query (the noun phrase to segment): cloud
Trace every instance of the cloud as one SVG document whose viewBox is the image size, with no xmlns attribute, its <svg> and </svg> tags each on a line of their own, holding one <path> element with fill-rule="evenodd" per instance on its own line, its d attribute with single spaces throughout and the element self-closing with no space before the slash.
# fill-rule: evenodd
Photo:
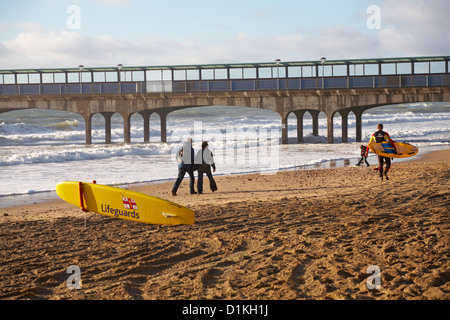
<svg viewBox="0 0 450 320">
<path fill-rule="evenodd" d="M 413 1 L 407 0 L 397 0 L 395 1 L 385 1 L 381 6 L 381 13 L 382 29 L 379 33 L 379 38 L 384 50 L 391 52 L 402 53 L 409 55 L 431 55 L 448 54 L 450 51 L 450 34 L 446 31 L 450 30 L 450 19 L 447 18 L 450 11 L 450 1 L 446 0 L 417 0 Z"/>
<path fill-rule="evenodd" d="M 38 23 L 30 22 L 16 22 L 12 24 L 12 26 L 22 31 L 23 32 L 43 32 L 44 30 Z"/>
<path fill-rule="evenodd" d="M 107 35 L 103 35 L 92 37 L 86 37 L 76 32 L 64 31 L 58 32 L 27 32 L 19 33 L 13 41 L 3 42 L 3 50 L 0 51 L 1 64 L 1 68 L 60 67 L 66 67 L 77 66 L 81 64 L 93 66 L 103 66 L 116 65 L 123 56 L 129 55 L 135 58 L 140 54 L 138 45 Z M 5 54 L 7 58 L 3 58 Z"/>
<path fill-rule="evenodd" d="M 450 2 L 446 0 L 412 1 L 406 0 L 388 1 L 380 2 L 381 16 L 381 30 L 365 30 L 365 21 L 361 18 L 361 29 L 344 25 L 339 25 L 299 30 L 290 34 L 271 36 L 256 36 L 242 31 L 231 37 L 209 39 L 192 37 L 184 39 L 180 39 L 151 34 L 134 41 L 110 35 L 100 35 L 90 36 L 67 30 L 55 32 L 48 32 L 35 23 L 15 24 L 22 30 L 13 40 L 0 42 L 0 69 L 58 67 L 70 67 L 82 64 L 86 66 L 114 66 L 120 63 L 124 65 L 163 65 L 273 61 L 278 58 L 285 61 L 317 60 L 323 56 L 332 59 L 373 58 L 384 57 L 434 55 L 448 54 L 450 50 L 449 20 L 446 15 L 450 10 Z M 111 0 L 108 3 L 124 3 L 127 1 Z"/>
<path fill-rule="evenodd" d="M 68 67 L 81 65 L 90 66 L 114 66 L 120 63 L 124 65 L 164 65 L 272 61 L 279 58 L 285 61 L 317 60 L 324 55 L 329 59 L 336 59 L 374 57 L 389 55 L 389 50 L 383 51 L 387 44 L 386 39 L 382 43 L 377 35 L 367 36 L 354 29 L 346 27 L 320 28 L 313 36 L 298 33 L 294 34 L 270 37 L 254 36 L 240 33 L 233 37 L 225 39 L 210 39 L 202 41 L 191 39 L 178 40 L 156 36 L 150 36 L 134 42 L 126 39 L 113 37 L 109 35 L 85 36 L 75 32 L 66 31 L 54 32 L 23 32 L 19 34 L 11 41 L 0 43 L 0 68 L 5 69 L 19 68 Z M 403 37 L 396 40 L 398 33 L 394 32 L 389 38 L 395 43 L 409 40 Z"/>
</svg>

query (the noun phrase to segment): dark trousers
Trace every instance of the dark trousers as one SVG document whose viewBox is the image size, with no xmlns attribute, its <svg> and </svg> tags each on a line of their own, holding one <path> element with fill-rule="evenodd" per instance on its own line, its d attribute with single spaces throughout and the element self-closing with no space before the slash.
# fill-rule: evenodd
<svg viewBox="0 0 450 320">
<path fill-rule="evenodd" d="M 386 175 L 387 174 L 391 166 L 391 159 L 388 157 L 386 157 L 378 156 L 379 168 L 379 173 L 381 178 L 383 174 L 383 171 Z M 386 163 L 386 167 L 384 171 L 383 167 L 384 161 Z"/>
<path fill-rule="evenodd" d="M 179 169 L 178 177 L 174 184 L 172 191 L 177 192 L 178 189 L 184 177 L 187 172 L 190 178 L 190 192 L 191 194 L 195 193 L 195 191 L 194 187 L 195 181 L 194 174 L 192 168 L 187 168 L 183 167 Z"/>
<path fill-rule="evenodd" d="M 370 164 L 368 162 L 367 157 L 363 156 L 362 156 L 357 164 L 358 166 L 364 161 L 366 162 L 364 163 L 368 166 L 370 166 Z"/>
<path fill-rule="evenodd" d="M 210 166 L 204 168 L 200 167 L 198 170 L 198 175 L 197 188 L 199 193 L 202 193 L 203 191 L 203 176 L 204 172 L 206 174 L 208 178 L 210 183 L 210 188 L 212 192 L 217 191 L 217 189 L 218 189 L 215 181 L 212 175 Z"/>
</svg>

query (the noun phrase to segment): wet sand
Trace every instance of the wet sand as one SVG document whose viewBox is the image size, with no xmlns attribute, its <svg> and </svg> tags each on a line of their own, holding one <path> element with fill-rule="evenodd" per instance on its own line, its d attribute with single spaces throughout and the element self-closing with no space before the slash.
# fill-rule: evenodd
<svg viewBox="0 0 450 320">
<path fill-rule="evenodd" d="M 206 186 L 204 195 L 190 195 L 187 178 L 182 184 L 175 198 L 170 193 L 173 182 L 134 188 L 139 191 L 190 207 L 196 212 L 196 224 L 191 226 L 154 226 L 110 218 L 82 211 L 60 200 L 19 207 L 0 209 L 0 299 L 271 299 L 275 300 L 300 299 L 450 299 L 450 150 L 431 153 L 425 158 L 410 162 L 394 163 L 387 181 L 380 182 L 374 167 L 353 167 L 280 172 L 275 175 L 252 174 L 216 178 L 219 192 L 211 193 Z M 68 290 L 66 281 L 70 275 L 66 271 L 71 264 L 81 268 L 81 290 Z M 369 290 L 367 268 L 372 265 L 379 266 L 381 288 Z"/>
</svg>

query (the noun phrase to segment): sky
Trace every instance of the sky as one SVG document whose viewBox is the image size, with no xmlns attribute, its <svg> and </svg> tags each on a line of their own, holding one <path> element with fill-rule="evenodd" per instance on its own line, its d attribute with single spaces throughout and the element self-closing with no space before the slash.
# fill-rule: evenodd
<svg viewBox="0 0 450 320">
<path fill-rule="evenodd" d="M 318 1 L 296 0 L 64 0 L 0 0 L 0 69 L 47 68 L 63 68 L 76 67 L 81 64 L 87 67 L 102 67 L 115 66 L 120 63 L 126 66 L 150 66 L 219 63 L 269 62 L 279 59 L 286 61 L 319 60 L 322 56 L 330 60 L 341 59 L 450 55 L 450 0 L 324 0 Z"/>
</svg>

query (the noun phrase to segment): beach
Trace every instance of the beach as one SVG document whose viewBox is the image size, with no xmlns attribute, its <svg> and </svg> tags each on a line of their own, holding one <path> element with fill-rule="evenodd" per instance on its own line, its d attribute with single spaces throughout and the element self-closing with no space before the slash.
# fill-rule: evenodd
<svg viewBox="0 0 450 320">
<path fill-rule="evenodd" d="M 193 209 L 197 215 L 195 225 L 165 226 L 146 225 L 85 212 L 60 200 L 56 200 L 24 206 L 0 209 L 0 299 L 161 299 L 168 300 L 195 299 L 255 299 L 260 300 L 321 299 L 368 299 L 449 300 L 450 291 L 450 150 L 434 152 L 410 162 L 393 163 L 389 181 L 380 182 L 373 161 L 371 167 L 358 167 L 281 171 L 273 175 L 247 174 L 217 177 L 218 192 L 213 193 L 205 186 L 204 195 L 190 195 L 187 177 L 181 185 L 176 198 L 171 195 L 172 182 L 133 187 L 138 191 L 175 202 Z M 67 282 L 70 275 L 66 270 L 72 265 L 80 267 L 81 289 L 68 289 Z M 379 274 L 372 274 L 370 270 L 380 270 Z"/>
</svg>

